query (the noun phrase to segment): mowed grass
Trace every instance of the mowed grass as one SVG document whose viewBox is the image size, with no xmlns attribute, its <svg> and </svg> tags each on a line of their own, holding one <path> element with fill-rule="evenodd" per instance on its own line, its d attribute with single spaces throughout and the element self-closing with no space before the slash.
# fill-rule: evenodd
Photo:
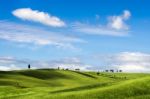
<svg viewBox="0 0 150 99">
<path fill-rule="evenodd" d="M 9 71 L 0 71 L 0 99 L 150 99 L 150 74 L 138 73 L 101 73 L 98 75 L 94 72 L 81 72 L 66 70 L 44 69 L 40 69 L 36 70 L 31 70 Z"/>
</svg>

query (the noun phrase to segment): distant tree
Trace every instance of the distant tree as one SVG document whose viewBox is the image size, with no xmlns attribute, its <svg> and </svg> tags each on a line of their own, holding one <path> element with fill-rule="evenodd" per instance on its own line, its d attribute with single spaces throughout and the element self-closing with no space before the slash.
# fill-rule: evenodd
<svg viewBox="0 0 150 99">
<path fill-rule="evenodd" d="M 119 70 L 119 72 L 122 72 L 122 70 Z"/>
<path fill-rule="evenodd" d="M 114 72 L 113 68 L 112 70 L 111 68 L 110 72 Z"/>
<path fill-rule="evenodd" d="M 29 63 L 28 65 L 28 69 L 32 68 L 31 67 Z"/>
<path fill-rule="evenodd" d="M 66 70 L 69 70 L 67 67 Z"/>
<path fill-rule="evenodd" d="M 101 73 L 97 72 L 97 76 L 98 75 Z"/>
<path fill-rule="evenodd" d="M 78 68 L 76 69 L 74 70 L 76 71 L 80 71 L 80 69 Z"/>
<path fill-rule="evenodd" d="M 58 71 L 60 68 L 61 67 L 58 67 Z"/>
<path fill-rule="evenodd" d="M 105 72 L 109 72 L 109 70 L 105 70 Z"/>
</svg>

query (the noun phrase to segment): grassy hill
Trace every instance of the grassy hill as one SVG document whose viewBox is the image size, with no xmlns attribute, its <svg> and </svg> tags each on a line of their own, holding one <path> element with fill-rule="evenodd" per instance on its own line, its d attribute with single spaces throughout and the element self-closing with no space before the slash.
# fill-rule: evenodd
<svg viewBox="0 0 150 99">
<path fill-rule="evenodd" d="M 31 70 L 9 71 L 0 71 L 0 99 L 150 99 L 150 76 L 149 74 L 137 73 L 100 73 L 100 75 L 98 75 L 94 72 L 80 72 L 63 70 L 45 69 L 41 69 L 37 70 Z"/>
</svg>

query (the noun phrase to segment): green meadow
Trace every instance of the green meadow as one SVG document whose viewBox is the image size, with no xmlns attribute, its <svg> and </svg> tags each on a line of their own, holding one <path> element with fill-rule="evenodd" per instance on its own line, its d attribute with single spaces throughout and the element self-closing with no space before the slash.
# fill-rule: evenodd
<svg viewBox="0 0 150 99">
<path fill-rule="evenodd" d="M 29 70 L 7 71 L 0 71 L 0 99 L 150 99 L 150 74 L 142 73 L 100 73 L 98 76 L 96 72 L 81 72 L 66 70 L 44 69 L 40 69 L 36 70 Z"/>
</svg>

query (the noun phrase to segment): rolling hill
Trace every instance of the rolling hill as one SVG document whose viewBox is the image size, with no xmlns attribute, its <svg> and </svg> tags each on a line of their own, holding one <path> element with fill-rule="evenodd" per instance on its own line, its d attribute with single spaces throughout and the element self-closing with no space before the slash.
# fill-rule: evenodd
<svg viewBox="0 0 150 99">
<path fill-rule="evenodd" d="M 94 72 L 81 72 L 66 70 L 44 69 L 39 69 L 35 70 L 30 70 L 8 71 L 0 71 L 0 99 L 53 99 L 149 99 L 150 97 L 150 74 L 138 73 L 101 73 L 98 75 Z"/>
</svg>

